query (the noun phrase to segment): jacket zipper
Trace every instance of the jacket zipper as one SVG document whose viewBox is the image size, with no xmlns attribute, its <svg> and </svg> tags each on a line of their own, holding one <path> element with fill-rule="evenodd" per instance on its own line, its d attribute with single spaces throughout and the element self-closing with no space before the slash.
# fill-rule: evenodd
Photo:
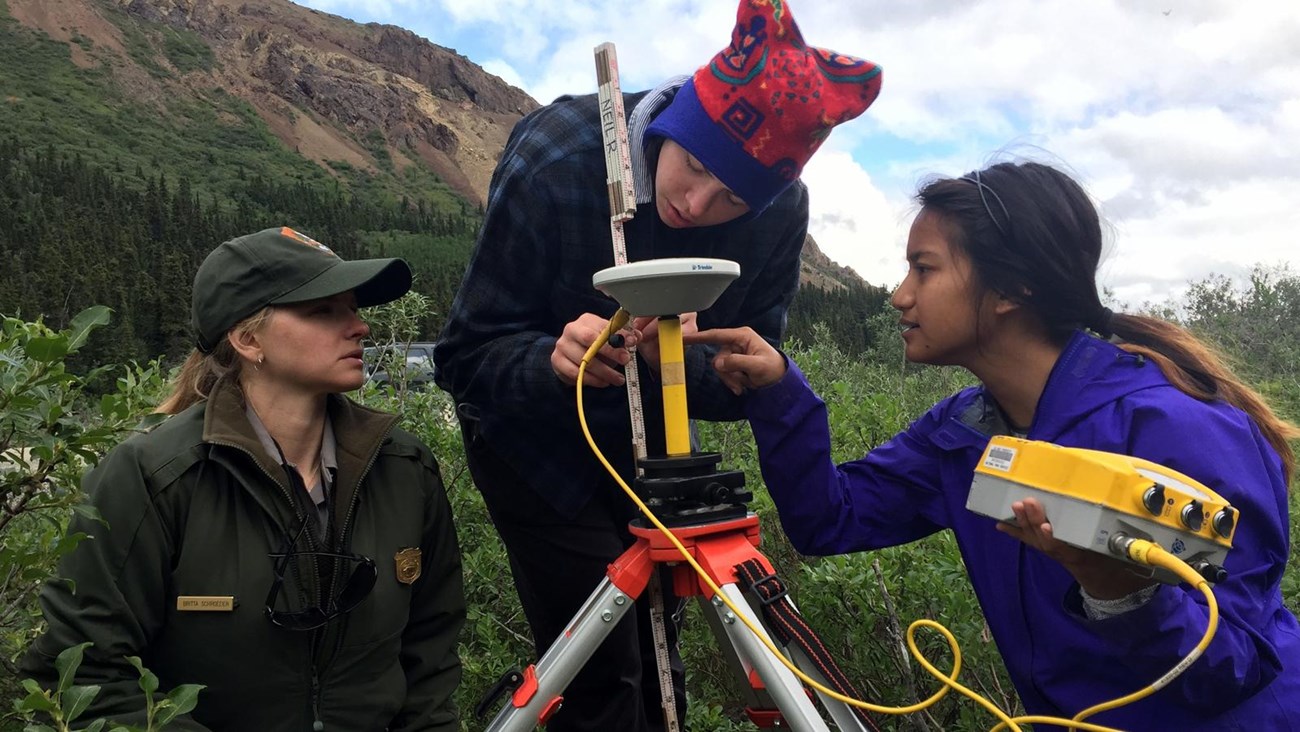
<svg viewBox="0 0 1300 732">
<path fill-rule="evenodd" d="M 311 705 L 313 717 L 312 732 L 322 732 L 325 728 L 320 709 L 321 693 L 320 675 L 332 662 L 342 642 L 345 628 L 341 628 L 336 635 L 334 646 L 326 663 L 320 663 L 319 645 L 313 641 L 311 669 Z M 367 463 L 358 476 L 357 489 L 353 494 L 347 513 L 339 531 L 339 550 L 345 546 L 349 528 L 360 498 L 360 486 L 376 462 L 383 444 L 396 424 L 394 420 L 380 435 Z M 288 490 L 264 470 L 261 471 L 279 488 L 293 510 L 297 513 L 296 506 Z M 215 440 L 210 444 L 221 445 L 246 453 L 261 470 L 261 467 L 253 454 L 239 445 Z M 312 555 L 312 569 L 318 579 L 316 597 L 318 607 L 323 598 L 317 559 Z M 323 640 L 325 626 L 312 633 L 316 640 Z M 316 549 L 310 531 L 306 531 L 306 540 L 309 548 Z M 339 570 L 336 563 L 332 578 L 331 586 L 338 581 Z M 346 623 L 347 618 L 341 618 L 342 623 Z"/>
<path fill-rule="evenodd" d="M 319 641 L 323 635 L 323 631 L 320 629 L 310 632 L 309 641 L 311 660 L 311 706 L 313 718 L 312 732 L 323 732 L 324 726 L 320 712 L 320 690 L 318 662 Z M 244 452 L 272 483 L 278 487 L 293 513 L 298 513 L 295 503 L 287 488 L 261 467 L 254 455 L 243 447 L 232 443 L 211 439 L 210 444 L 219 445 Z M 312 576 L 316 577 L 316 605 L 320 605 L 323 598 L 323 590 L 321 586 L 318 559 L 311 554 Z M 316 545 L 312 538 L 312 531 L 303 531 L 308 549 L 315 551 Z M 377 449 L 371 461 L 371 466 L 379 453 Z M 304 522 L 311 517 L 303 516 Z"/>
<path fill-rule="evenodd" d="M 320 707 L 320 692 L 319 675 L 313 662 L 311 681 L 311 699 L 313 720 L 312 727 L 313 732 L 323 732 L 325 728 L 324 722 L 321 718 Z"/>
<path fill-rule="evenodd" d="M 241 451 L 253 459 L 254 465 L 280 489 L 282 495 L 286 500 L 290 508 L 296 515 L 298 511 L 295 503 L 287 488 L 280 484 L 278 480 L 261 468 L 260 464 L 252 453 L 241 446 L 232 443 L 213 440 L 209 444 L 220 445 Z M 311 560 L 314 576 L 318 578 L 316 589 L 316 601 L 319 606 L 322 599 L 322 588 L 319 581 L 319 570 L 318 561 L 313 553 Z M 303 532 L 309 550 L 315 551 L 317 547 L 312 537 L 312 532 L 308 530 Z M 304 521 L 310 518 L 303 516 Z M 289 547 L 291 552 L 294 547 Z"/>
<path fill-rule="evenodd" d="M 360 487 L 366 477 L 377 461 L 379 453 L 384 442 L 396 424 L 394 420 L 380 435 L 377 447 L 372 453 L 369 460 L 360 473 L 357 482 L 357 489 L 353 494 L 349 507 L 339 531 L 339 543 L 340 551 L 344 546 L 349 546 L 348 535 L 351 523 L 360 500 Z M 321 671 L 327 670 L 336 656 L 345 636 L 348 619 L 346 616 L 338 619 L 342 626 L 338 630 L 329 656 L 321 667 Z M 337 566 L 334 581 L 338 581 Z"/>
</svg>

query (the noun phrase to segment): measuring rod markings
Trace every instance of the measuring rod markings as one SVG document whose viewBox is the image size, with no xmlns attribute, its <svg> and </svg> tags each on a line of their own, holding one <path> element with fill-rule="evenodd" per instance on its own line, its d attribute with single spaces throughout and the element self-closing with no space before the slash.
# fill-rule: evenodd
<svg viewBox="0 0 1300 732">
<path fill-rule="evenodd" d="M 611 212 L 611 221 L 620 223 L 632 218 L 635 213 L 636 202 L 631 163 L 631 159 L 615 48 L 612 43 L 603 43 L 595 50 L 602 132 L 606 162 L 607 183 Z M 626 254 L 619 228 L 619 240 L 615 246 L 616 265 L 626 263 Z"/>
<path fill-rule="evenodd" d="M 615 46 L 607 42 L 596 47 L 595 55 L 602 129 L 611 215 L 611 233 L 615 266 L 627 264 L 626 243 L 622 223 L 632 218 L 636 208 L 635 188 L 632 176 L 630 151 Z M 641 473 L 640 463 L 647 455 L 643 408 L 641 398 L 639 372 L 634 349 L 630 349 L 632 356 L 624 370 L 631 421 L 634 452 L 637 462 L 637 475 Z"/>
<path fill-rule="evenodd" d="M 615 266 L 626 264 L 627 260 L 623 223 L 634 216 L 636 207 L 635 187 L 632 173 L 630 149 L 616 54 L 614 44 L 607 42 L 595 47 L 595 58 L 598 82 L 598 90 L 611 216 L 611 234 Z M 679 732 L 664 616 L 663 600 L 658 572 L 653 572 L 648 589 L 651 595 L 650 618 L 664 714 L 668 732 Z M 644 473 L 640 463 L 647 455 L 643 408 L 641 398 L 639 372 L 634 347 L 625 369 L 625 374 L 637 475 Z"/>
</svg>

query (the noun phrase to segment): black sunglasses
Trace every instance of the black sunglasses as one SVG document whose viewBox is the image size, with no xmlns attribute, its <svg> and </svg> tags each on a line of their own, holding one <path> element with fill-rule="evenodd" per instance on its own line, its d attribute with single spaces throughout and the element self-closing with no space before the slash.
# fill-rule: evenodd
<svg viewBox="0 0 1300 732">
<path fill-rule="evenodd" d="M 363 555 L 316 551 L 297 552 L 292 550 L 307 525 L 305 516 L 301 525 L 294 537 L 288 543 L 286 551 L 270 553 L 269 557 L 278 558 L 274 568 L 275 578 L 268 594 L 265 605 L 265 614 L 274 625 L 290 630 L 299 631 L 312 630 L 323 626 L 332 620 L 353 610 L 369 595 L 377 580 L 377 569 L 373 560 Z M 308 556 L 332 558 L 357 563 L 339 592 L 329 599 L 324 607 L 316 606 L 294 611 L 275 610 L 275 603 L 283 587 L 285 570 L 291 558 Z"/>
</svg>

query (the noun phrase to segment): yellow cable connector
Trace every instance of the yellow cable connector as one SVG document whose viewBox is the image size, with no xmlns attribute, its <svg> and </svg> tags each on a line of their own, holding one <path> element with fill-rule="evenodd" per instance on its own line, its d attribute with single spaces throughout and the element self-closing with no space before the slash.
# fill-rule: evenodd
<svg viewBox="0 0 1300 732">
<path fill-rule="evenodd" d="M 1219 619 L 1217 601 L 1207 581 L 1185 562 L 1171 554 L 1155 543 L 1117 533 L 1110 541 L 1112 552 L 1142 564 L 1164 569 L 1176 575 L 1183 581 L 1201 591 L 1207 600 L 1208 616 L 1207 627 L 1201 640 L 1182 660 L 1161 677 L 1146 687 L 1126 696 L 1088 708 L 1076 715 L 1073 719 L 1079 721 L 1098 713 L 1132 703 L 1148 696 L 1165 687 L 1180 675 L 1204 653 L 1216 632 Z"/>
</svg>

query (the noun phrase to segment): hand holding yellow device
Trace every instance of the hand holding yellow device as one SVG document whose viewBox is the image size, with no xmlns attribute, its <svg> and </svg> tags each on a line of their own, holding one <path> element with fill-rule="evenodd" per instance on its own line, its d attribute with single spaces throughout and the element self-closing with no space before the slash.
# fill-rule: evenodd
<svg viewBox="0 0 1300 732">
<path fill-rule="evenodd" d="M 1124 455 L 1002 436 L 992 437 L 976 470 L 966 508 L 1001 521 L 1013 521 L 1012 502 L 1034 497 L 1044 506 L 1057 539 L 1077 547 L 1130 560 L 1123 542 L 1133 538 L 1150 541 L 1191 566 L 1209 582 L 1223 581 L 1227 573 L 1221 568 L 1237 525 L 1237 511 L 1216 493 L 1186 475 L 1146 460 Z M 1157 567 L 1156 578 L 1173 585 L 1180 581 L 1176 576 Z"/>
</svg>

